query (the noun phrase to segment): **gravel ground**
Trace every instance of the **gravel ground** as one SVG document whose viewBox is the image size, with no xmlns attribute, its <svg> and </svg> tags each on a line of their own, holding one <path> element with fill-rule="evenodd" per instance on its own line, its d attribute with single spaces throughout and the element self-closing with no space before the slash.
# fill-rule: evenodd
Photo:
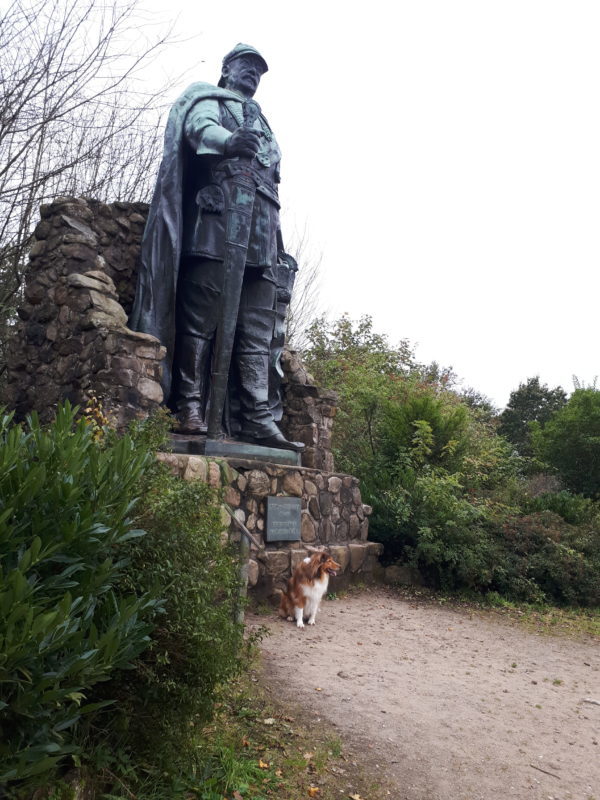
<svg viewBox="0 0 600 800">
<path fill-rule="evenodd" d="M 272 633 L 261 643 L 267 678 L 280 699 L 290 698 L 336 726 L 342 739 L 362 755 L 363 766 L 397 787 L 397 797 L 406 800 L 551 800 L 600 800 L 600 650 L 599 641 L 552 637 L 528 631 L 517 624 L 404 597 L 384 588 L 323 602 L 315 627 L 296 628 L 292 622 L 248 614 L 248 625 L 266 625 Z"/>
</svg>

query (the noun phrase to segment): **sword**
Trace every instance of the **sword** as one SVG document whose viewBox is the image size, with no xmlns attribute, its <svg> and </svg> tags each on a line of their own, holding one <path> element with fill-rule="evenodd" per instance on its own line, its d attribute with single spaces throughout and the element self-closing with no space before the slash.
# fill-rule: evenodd
<svg viewBox="0 0 600 800">
<path fill-rule="evenodd" d="M 221 427 L 239 307 L 247 253 L 251 230 L 252 215 L 256 190 L 256 184 L 252 167 L 252 159 L 239 158 L 235 171 L 228 180 L 230 201 L 226 213 L 226 224 L 223 291 L 221 301 L 220 317 L 214 342 L 211 381 L 207 420 L 207 438 L 215 440 L 221 437 Z M 250 98 L 243 103 L 243 127 L 252 128 L 260 113 L 260 105 Z"/>
</svg>

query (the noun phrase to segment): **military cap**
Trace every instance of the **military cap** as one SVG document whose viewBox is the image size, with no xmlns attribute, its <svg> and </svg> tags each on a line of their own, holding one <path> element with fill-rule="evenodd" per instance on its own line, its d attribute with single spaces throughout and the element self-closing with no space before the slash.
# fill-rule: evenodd
<svg viewBox="0 0 600 800">
<path fill-rule="evenodd" d="M 228 66 L 231 61 L 240 56 L 247 55 L 255 56 L 261 63 L 263 68 L 263 74 L 268 71 L 268 67 L 267 63 L 261 54 L 252 46 L 242 43 L 238 43 L 231 51 L 224 56 L 222 64 L 222 68 Z M 225 82 L 222 76 L 218 83 L 218 87 L 224 87 Z"/>
</svg>

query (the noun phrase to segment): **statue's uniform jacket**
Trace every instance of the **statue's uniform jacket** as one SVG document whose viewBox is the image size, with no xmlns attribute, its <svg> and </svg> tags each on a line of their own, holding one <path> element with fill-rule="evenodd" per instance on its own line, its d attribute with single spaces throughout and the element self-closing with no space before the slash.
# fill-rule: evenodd
<svg viewBox="0 0 600 800">
<path fill-rule="evenodd" d="M 224 257 L 225 227 L 224 207 L 227 203 L 223 154 L 225 144 L 231 133 L 243 123 L 241 104 L 237 102 L 208 99 L 197 102 L 187 114 L 184 127 L 185 137 L 196 157 L 189 158 L 184 180 L 183 256 L 191 255 L 222 261 Z M 262 133 L 259 151 L 253 163 L 255 171 L 261 178 L 255 198 L 250 239 L 246 261 L 247 265 L 272 270 L 277 260 L 277 248 L 276 235 L 279 224 L 279 203 L 278 194 L 280 150 L 264 117 L 258 117 L 253 127 Z"/>
<path fill-rule="evenodd" d="M 225 210 L 228 198 L 224 167 L 227 163 L 223 155 L 225 143 L 232 132 L 243 123 L 243 98 L 230 91 L 201 82 L 189 87 L 173 105 L 166 127 L 163 157 L 142 243 L 141 262 L 135 301 L 129 323 L 130 328 L 156 336 L 166 348 L 167 354 L 163 366 L 162 384 L 165 398 L 170 397 L 171 373 L 175 344 L 176 300 L 180 263 L 190 258 L 222 263 L 225 253 Z M 255 122 L 255 129 L 262 131 L 260 150 L 253 162 L 259 176 L 246 264 L 247 269 L 274 284 L 277 259 L 277 233 L 279 225 L 279 204 L 277 190 L 281 154 L 266 119 L 261 116 Z"/>
</svg>

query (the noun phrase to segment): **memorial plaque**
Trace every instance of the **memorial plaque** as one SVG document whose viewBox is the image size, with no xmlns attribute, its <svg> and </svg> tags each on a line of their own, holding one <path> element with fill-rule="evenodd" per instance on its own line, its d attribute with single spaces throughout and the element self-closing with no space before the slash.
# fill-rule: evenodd
<svg viewBox="0 0 600 800">
<path fill-rule="evenodd" d="M 296 497 L 267 497 L 267 521 L 266 542 L 283 541 L 296 541 L 301 539 L 301 528 L 300 524 L 301 512 L 301 499 Z"/>
</svg>

